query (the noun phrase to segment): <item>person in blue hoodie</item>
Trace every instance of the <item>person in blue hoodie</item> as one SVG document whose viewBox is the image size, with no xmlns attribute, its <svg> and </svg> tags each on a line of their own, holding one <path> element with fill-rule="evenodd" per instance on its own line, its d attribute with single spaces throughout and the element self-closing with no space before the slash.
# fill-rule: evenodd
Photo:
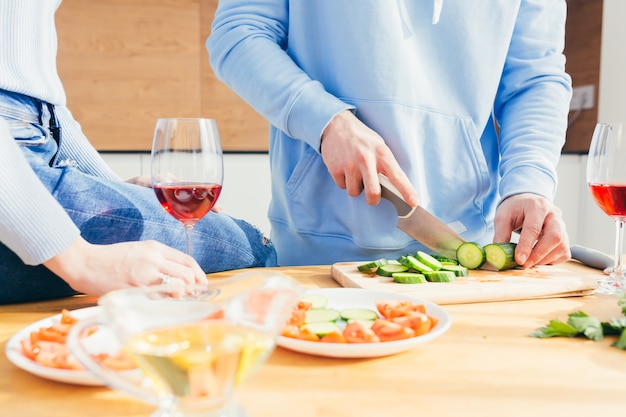
<svg viewBox="0 0 626 417">
<path fill-rule="evenodd" d="M 220 0 L 206 45 L 215 74 L 271 123 L 269 154 L 272 182 L 272 198 L 268 212 L 279 265 L 322 264 L 400 256 L 426 248 L 396 227 L 397 216 L 393 206 L 381 198 L 378 174 L 384 173 L 412 206 L 421 205 L 468 240 L 483 244 L 512 240 L 514 230 L 522 229 L 514 259 L 523 267 L 560 263 L 570 258 L 569 242 L 560 210 L 552 203 L 557 185 L 556 168 L 565 137 L 572 83 L 563 65 L 566 0 Z"/>
</svg>

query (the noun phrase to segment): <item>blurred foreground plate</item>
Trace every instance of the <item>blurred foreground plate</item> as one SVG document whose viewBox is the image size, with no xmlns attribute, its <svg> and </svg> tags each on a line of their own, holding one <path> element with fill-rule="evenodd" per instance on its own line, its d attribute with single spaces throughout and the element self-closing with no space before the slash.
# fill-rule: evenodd
<svg viewBox="0 0 626 417">
<path fill-rule="evenodd" d="M 6 344 L 5 352 L 8 359 L 16 366 L 30 373 L 40 377 L 60 382 L 73 384 L 95 386 L 103 386 L 103 382 L 98 379 L 86 370 L 71 370 L 52 368 L 44 366 L 34 361 L 23 355 L 20 341 L 30 337 L 30 333 L 39 331 L 39 329 L 51 326 L 61 320 L 61 314 L 59 314 L 40 320 L 29 325 L 16 332 Z M 88 338 L 87 348 L 94 353 L 113 353 L 119 350 L 119 345 L 115 341 L 114 336 L 103 327 Z M 98 315 L 100 307 L 95 306 L 71 311 L 71 315 L 78 319 L 82 319 Z"/>
</svg>

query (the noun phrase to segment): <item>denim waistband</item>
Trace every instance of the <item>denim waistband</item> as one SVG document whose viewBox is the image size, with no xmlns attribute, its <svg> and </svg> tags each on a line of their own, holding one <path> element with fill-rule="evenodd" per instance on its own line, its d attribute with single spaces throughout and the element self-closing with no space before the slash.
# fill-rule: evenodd
<svg viewBox="0 0 626 417">
<path fill-rule="evenodd" d="M 47 107 L 44 102 L 35 98 L 21 94 L 0 89 L 0 116 L 11 118 L 19 119 L 29 123 L 47 124 L 49 116 L 43 114 L 45 108 L 47 113 Z"/>
<path fill-rule="evenodd" d="M 0 89 L 0 116 L 8 120 L 10 125 L 13 123 L 26 123 L 34 125 L 39 125 L 41 129 L 47 130 L 52 138 L 57 144 L 57 152 L 60 145 L 61 137 L 61 128 L 58 122 L 54 105 L 26 95 L 18 93 Z M 52 165 L 56 156 L 56 152 L 49 163 Z"/>
</svg>

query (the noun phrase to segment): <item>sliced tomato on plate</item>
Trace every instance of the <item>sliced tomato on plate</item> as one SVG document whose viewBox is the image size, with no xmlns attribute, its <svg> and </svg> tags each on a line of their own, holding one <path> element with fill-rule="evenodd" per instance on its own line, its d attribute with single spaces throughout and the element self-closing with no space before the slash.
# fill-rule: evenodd
<svg viewBox="0 0 626 417">
<path fill-rule="evenodd" d="M 413 329 L 385 319 L 379 319 L 374 321 L 371 328 L 374 333 L 378 336 L 381 342 L 400 340 L 415 337 L 416 335 Z"/>
<path fill-rule="evenodd" d="M 376 302 L 376 307 L 378 311 L 384 318 L 388 319 L 392 319 L 395 317 L 401 317 L 406 315 L 410 312 L 415 312 L 426 313 L 426 307 L 422 304 L 415 304 L 409 300 L 381 300 Z"/>
<path fill-rule="evenodd" d="M 371 328 L 359 321 L 354 321 L 347 324 L 343 331 L 343 335 L 345 339 L 348 343 L 371 343 L 380 342 L 381 340 Z"/>
</svg>

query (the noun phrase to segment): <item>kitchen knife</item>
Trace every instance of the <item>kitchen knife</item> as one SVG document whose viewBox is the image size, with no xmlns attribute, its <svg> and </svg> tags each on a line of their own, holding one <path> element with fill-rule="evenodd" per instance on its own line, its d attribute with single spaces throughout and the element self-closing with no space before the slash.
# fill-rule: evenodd
<svg viewBox="0 0 626 417">
<path fill-rule="evenodd" d="M 381 188 L 381 196 L 391 202 L 395 207 L 398 214 L 398 221 L 397 226 L 410 236 L 428 248 L 444 256 L 452 259 L 456 259 L 456 249 L 465 241 L 458 234 L 422 207 L 420 206 L 412 207 L 404 201 L 399 191 L 394 187 L 386 176 L 379 174 L 379 181 Z"/>
<path fill-rule="evenodd" d="M 582 246 L 578 245 L 571 245 L 570 248 L 572 259 L 577 260 L 585 265 L 602 270 L 612 269 L 614 266 L 614 258 L 600 251 Z"/>
</svg>

